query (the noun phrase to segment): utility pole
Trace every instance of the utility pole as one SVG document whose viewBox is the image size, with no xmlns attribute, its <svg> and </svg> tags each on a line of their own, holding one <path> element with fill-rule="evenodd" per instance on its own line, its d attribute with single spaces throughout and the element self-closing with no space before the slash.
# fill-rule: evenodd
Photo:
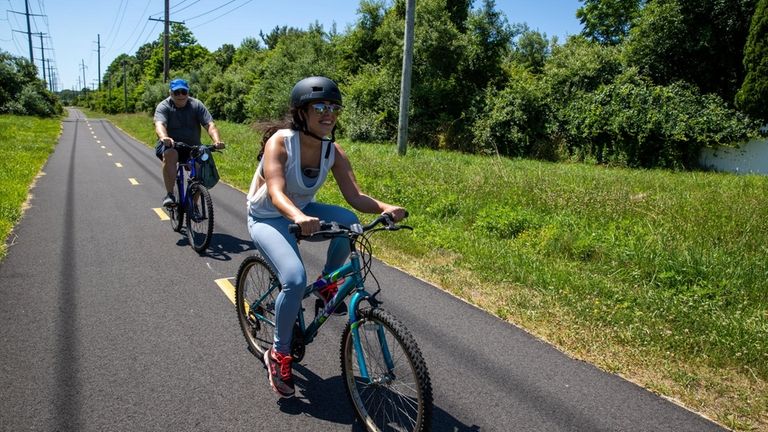
<svg viewBox="0 0 768 432">
<path fill-rule="evenodd" d="M 45 64 L 46 62 L 44 54 L 44 50 L 43 37 L 44 33 L 40 32 L 41 33 L 36 33 L 40 36 L 41 50 L 42 65 L 43 77 L 43 81 L 47 83 L 46 73 L 46 69 Z"/>
<path fill-rule="evenodd" d="M 27 27 L 27 33 L 28 37 L 29 47 L 30 62 L 34 65 L 34 60 L 32 42 L 32 36 L 30 20 L 29 5 L 29 1 L 25 0 L 25 11 Z"/>
<path fill-rule="evenodd" d="M 415 0 L 406 0 L 406 19 L 404 49 L 401 83 L 400 108 L 398 132 L 398 154 L 402 156 L 406 154 L 407 146 L 408 111 L 410 95 L 413 47 L 415 12 Z"/>
<path fill-rule="evenodd" d="M 165 0 L 164 3 L 164 82 L 167 83 L 169 82 L 169 33 L 170 29 L 169 16 L 169 0 Z"/>
<path fill-rule="evenodd" d="M 81 59 L 81 68 L 83 76 L 82 77 L 82 86 L 87 88 L 87 83 L 85 75 L 86 66 L 84 65 L 84 61 L 85 60 Z"/>
<path fill-rule="evenodd" d="M 126 113 L 128 112 L 127 101 L 127 84 L 126 65 L 126 61 L 123 58 L 122 62 L 123 74 L 124 99 L 124 112 Z"/>
<path fill-rule="evenodd" d="M 30 16 L 46 16 L 44 15 L 30 14 L 29 9 L 29 1 L 25 0 L 25 11 L 23 14 L 26 16 L 27 30 L 26 32 L 15 30 L 11 31 L 22 33 L 26 33 L 28 39 L 29 53 L 30 63 L 34 64 L 34 58 L 32 40 L 31 24 L 30 20 Z M 22 14 L 21 12 L 13 11 L 9 10 L 8 12 L 18 14 Z"/>
<path fill-rule="evenodd" d="M 49 87 L 51 92 L 54 92 L 56 87 L 55 82 L 55 78 L 53 72 L 53 68 L 52 68 L 50 59 L 47 61 L 48 65 L 48 71 L 50 79 L 49 80 Z"/>
<path fill-rule="evenodd" d="M 170 24 L 173 23 L 180 24 L 185 23 L 183 22 L 170 21 L 170 13 L 169 0 L 164 0 L 164 19 L 162 20 L 154 18 L 149 18 L 149 20 L 154 21 L 160 21 L 164 22 L 164 81 L 166 84 L 169 80 L 169 71 L 170 67 L 169 60 L 169 44 Z"/>
<path fill-rule="evenodd" d="M 100 34 L 97 34 L 97 56 L 98 78 L 98 90 L 101 90 L 101 76 L 100 49 L 101 48 L 100 41 Z"/>
</svg>

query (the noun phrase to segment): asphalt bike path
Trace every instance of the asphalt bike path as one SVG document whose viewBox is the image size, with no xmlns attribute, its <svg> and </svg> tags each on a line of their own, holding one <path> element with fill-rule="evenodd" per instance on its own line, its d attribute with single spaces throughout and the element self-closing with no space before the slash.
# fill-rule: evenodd
<svg viewBox="0 0 768 432">
<path fill-rule="evenodd" d="M 159 162 L 152 151 L 103 119 L 88 119 L 78 110 L 70 110 L 57 146 L 32 189 L 29 208 L 11 236 L 8 254 L 0 266 L 0 431 L 245 431 L 260 430 L 329 431 L 360 431 L 340 380 L 339 345 L 344 318 L 331 318 L 308 349 L 303 362 L 295 366 L 297 398 L 280 401 L 269 387 L 262 363 L 246 350 L 230 296 L 239 263 L 254 251 L 246 227 L 245 195 L 222 182 L 211 190 L 216 224 L 210 249 L 200 256 L 190 248 L 184 235 L 173 232 L 160 205 L 163 193 Z M 724 429 L 710 421 L 625 380 L 567 356 L 525 332 L 392 267 L 374 261 L 373 272 L 381 284 L 383 305 L 405 324 L 417 340 L 429 368 L 435 400 L 433 431 L 715 431 Z M 325 255 L 323 244 L 301 243 L 310 278 L 317 276 Z M 379 235 L 419 235 L 402 231 Z M 226 150 L 215 158 L 227 158 Z"/>
</svg>

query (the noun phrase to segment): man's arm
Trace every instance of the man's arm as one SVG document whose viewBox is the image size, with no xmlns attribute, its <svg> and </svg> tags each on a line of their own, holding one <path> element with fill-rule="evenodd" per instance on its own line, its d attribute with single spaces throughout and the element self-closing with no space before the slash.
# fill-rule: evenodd
<svg viewBox="0 0 768 432">
<path fill-rule="evenodd" d="M 173 147 L 174 140 L 168 135 L 167 129 L 165 123 L 162 121 L 155 121 L 155 131 L 157 135 L 159 140 L 163 141 L 166 147 Z"/>
<path fill-rule="evenodd" d="M 225 144 L 221 141 L 218 129 L 212 120 L 207 126 L 207 131 L 213 142 L 215 148 L 220 149 L 225 148 Z"/>
</svg>

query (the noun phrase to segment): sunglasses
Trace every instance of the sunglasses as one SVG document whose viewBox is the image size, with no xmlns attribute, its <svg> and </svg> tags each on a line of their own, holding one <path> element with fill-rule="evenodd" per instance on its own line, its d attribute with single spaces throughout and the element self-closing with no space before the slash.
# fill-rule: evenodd
<svg viewBox="0 0 768 432">
<path fill-rule="evenodd" d="M 327 112 L 334 114 L 338 114 L 342 110 L 342 106 L 338 104 L 332 104 L 316 103 L 311 105 L 311 106 L 316 114 L 323 114 Z"/>
<path fill-rule="evenodd" d="M 181 89 L 173 91 L 173 94 L 176 96 L 183 95 L 187 95 L 188 93 L 188 91 L 183 89 Z"/>
</svg>

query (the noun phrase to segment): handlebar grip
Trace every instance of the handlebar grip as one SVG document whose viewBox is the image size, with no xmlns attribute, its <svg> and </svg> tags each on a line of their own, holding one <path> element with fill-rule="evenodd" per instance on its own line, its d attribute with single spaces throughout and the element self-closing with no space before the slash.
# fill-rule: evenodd
<svg viewBox="0 0 768 432">
<path fill-rule="evenodd" d="M 289 233 L 294 235 L 297 237 L 309 237 L 315 234 L 314 233 L 309 236 L 302 235 L 301 227 L 297 224 L 293 223 L 288 225 L 288 229 Z M 331 222 L 320 221 L 320 231 L 326 231 L 335 229 L 340 226 Z"/>
</svg>

